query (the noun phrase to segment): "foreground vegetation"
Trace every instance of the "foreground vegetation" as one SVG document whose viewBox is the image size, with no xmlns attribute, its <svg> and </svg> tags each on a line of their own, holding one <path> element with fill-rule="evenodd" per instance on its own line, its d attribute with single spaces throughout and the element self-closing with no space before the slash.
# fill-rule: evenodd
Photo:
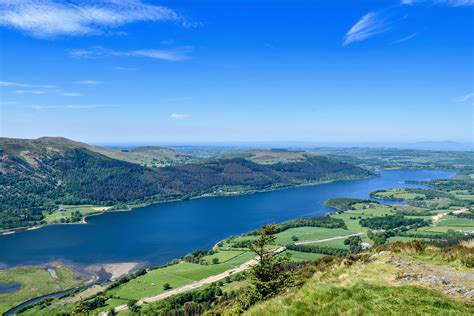
<svg viewBox="0 0 474 316">
<path fill-rule="evenodd" d="M 382 247 L 365 254 L 331 261 L 323 260 L 317 261 L 302 268 L 299 273 L 310 276 L 300 288 L 291 288 L 277 296 L 253 307 L 247 311 L 245 315 L 338 315 L 342 314 L 353 315 L 401 315 L 405 314 L 434 315 L 472 315 L 474 307 L 472 294 L 465 296 L 472 288 L 472 283 L 463 279 L 463 272 L 452 268 L 446 260 L 434 265 L 428 261 L 421 261 L 417 259 L 425 254 L 426 246 L 416 243 L 396 244 L 392 247 Z M 460 246 L 453 249 L 434 249 L 441 257 L 454 250 L 459 252 L 459 257 L 473 256 L 472 248 Z M 457 287 L 458 293 L 452 290 Z"/>
</svg>

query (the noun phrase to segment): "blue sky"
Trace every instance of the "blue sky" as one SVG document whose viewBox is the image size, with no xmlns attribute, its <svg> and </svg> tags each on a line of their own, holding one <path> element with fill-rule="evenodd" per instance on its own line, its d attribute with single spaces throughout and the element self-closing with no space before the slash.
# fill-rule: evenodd
<svg viewBox="0 0 474 316">
<path fill-rule="evenodd" d="M 197 1 L 164 1 L 116 0 L 96 1 L 2 0 L 0 4 L 0 96 L 1 136 L 27 138 L 46 136 L 62 136 L 87 142 L 102 143 L 152 142 L 163 143 L 285 141 L 324 142 L 405 142 L 447 140 L 470 142 L 473 137 L 473 0 L 335 1 L 259 1 L 255 0 Z"/>
</svg>

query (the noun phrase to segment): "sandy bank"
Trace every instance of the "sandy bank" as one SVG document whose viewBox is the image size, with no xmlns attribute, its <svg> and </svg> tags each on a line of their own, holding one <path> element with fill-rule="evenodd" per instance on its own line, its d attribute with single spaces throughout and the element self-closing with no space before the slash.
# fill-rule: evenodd
<svg viewBox="0 0 474 316">
<path fill-rule="evenodd" d="M 138 263 L 134 262 L 125 262 L 127 263 L 123 263 L 103 264 L 103 266 L 104 270 L 111 275 L 110 280 L 115 280 L 127 274 L 132 271 L 132 270 L 138 266 Z"/>
</svg>

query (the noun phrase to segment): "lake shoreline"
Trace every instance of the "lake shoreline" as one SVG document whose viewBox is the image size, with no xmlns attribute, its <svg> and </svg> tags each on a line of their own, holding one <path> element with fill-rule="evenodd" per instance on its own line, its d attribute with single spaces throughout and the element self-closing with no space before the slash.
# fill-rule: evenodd
<svg viewBox="0 0 474 316">
<path fill-rule="evenodd" d="M 139 265 L 141 267 L 150 267 L 159 266 L 162 264 L 154 264 L 145 260 L 134 260 L 130 261 L 124 260 L 98 261 L 86 264 L 82 263 L 78 263 L 65 259 L 63 261 L 60 257 L 50 261 L 43 261 L 42 263 L 8 264 L 0 264 L 0 270 L 6 270 L 28 266 L 39 267 L 43 266 L 49 262 L 59 262 L 64 265 L 80 271 L 85 271 L 84 268 L 88 266 L 97 265 L 115 264 L 128 263 L 132 262 Z M 261 193 L 278 191 L 300 187 L 316 187 L 323 184 L 328 184 L 336 182 L 350 182 L 358 180 L 370 179 L 375 177 L 366 177 L 358 179 L 329 181 L 324 182 L 314 183 L 275 189 L 236 195 L 202 195 L 192 198 L 192 200 L 203 199 L 210 197 L 218 197 L 241 196 L 252 195 L 257 193 Z M 90 216 L 98 216 L 107 213 L 131 211 L 135 209 L 142 208 L 152 205 L 157 205 L 166 203 L 184 201 L 182 200 L 174 200 L 172 201 L 163 201 L 156 203 L 149 203 L 151 204 L 137 206 L 126 209 L 116 210 L 110 210 L 85 216 L 80 223 L 54 224 L 31 228 L 22 228 L 22 231 L 36 230 L 40 228 L 50 226 L 71 225 L 77 225 L 88 224 L 87 218 Z M 317 216 L 323 216 L 335 211 L 331 207 L 331 210 L 326 211 L 326 213 Z M 212 243 L 214 245 L 221 240 L 216 240 Z M 292 219 L 301 217 L 305 217 L 300 215 L 295 217 L 292 217 Z M 380 174 L 376 175 L 380 177 Z"/>
<path fill-rule="evenodd" d="M 111 208 L 107 210 L 100 211 L 86 215 L 79 222 L 69 223 L 50 223 L 34 226 L 28 226 L 11 229 L 0 230 L 0 236 L 8 235 L 42 228 L 57 225 L 77 225 L 88 224 L 87 219 L 89 217 L 102 215 L 107 213 L 120 212 L 126 212 L 141 208 L 159 204 L 177 202 L 200 199 L 218 197 L 240 196 L 260 193 L 271 192 L 299 187 L 314 186 L 342 181 L 351 181 L 367 179 L 380 176 L 378 171 L 371 176 L 362 177 L 346 178 L 333 180 L 319 181 L 299 184 L 289 185 L 274 188 L 257 190 L 252 190 L 239 192 L 237 191 L 220 194 L 208 193 L 200 194 L 189 198 L 173 199 L 127 205 L 127 208 L 118 208 L 120 205 L 110 206 Z"/>
</svg>

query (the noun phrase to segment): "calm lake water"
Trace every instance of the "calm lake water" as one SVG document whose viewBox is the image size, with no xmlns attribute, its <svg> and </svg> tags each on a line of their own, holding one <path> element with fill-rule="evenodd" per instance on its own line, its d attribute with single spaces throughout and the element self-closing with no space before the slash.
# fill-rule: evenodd
<svg viewBox="0 0 474 316">
<path fill-rule="evenodd" d="M 382 171 L 379 177 L 364 180 L 342 181 L 321 185 L 300 187 L 242 196 L 205 198 L 185 201 L 157 204 L 127 212 L 115 212 L 102 215 L 89 217 L 87 225 L 56 225 L 19 233 L 0 236 L 0 267 L 47 263 L 53 261 L 59 261 L 80 265 L 98 263 L 141 262 L 153 265 L 159 265 L 197 249 L 209 249 L 217 242 L 229 236 L 243 233 L 255 229 L 267 223 L 275 223 L 300 217 L 319 216 L 332 211 L 323 204 L 329 198 L 341 197 L 368 198 L 369 193 L 378 189 L 397 187 L 417 187 L 403 183 L 408 180 L 424 180 L 450 177 L 453 173 L 442 171 Z"/>
</svg>

